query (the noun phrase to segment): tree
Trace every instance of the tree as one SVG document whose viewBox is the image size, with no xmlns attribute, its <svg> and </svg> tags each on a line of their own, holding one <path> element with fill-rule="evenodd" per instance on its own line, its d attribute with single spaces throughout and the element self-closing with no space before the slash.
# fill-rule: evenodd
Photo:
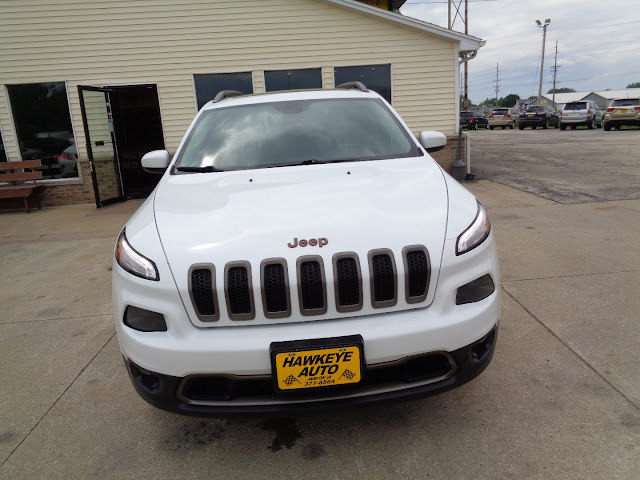
<svg viewBox="0 0 640 480">
<path fill-rule="evenodd" d="M 561 88 L 557 88 L 555 89 L 555 93 L 569 93 L 576 92 L 576 90 L 571 88 L 565 87 Z M 554 89 L 550 89 L 547 93 L 548 94 L 552 94 L 554 93 Z"/>
<path fill-rule="evenodd" d="M 626 88 L 640 88 L 640 82 L 636 82 L 628 84 Z"/>
<path fill-rule="evenodd" d="M 519 98 L 519 95 L 515 94 L 510 94 L 498 100 L 498 106 L 503 107 L 514 107 Z"/>
<path fill-rule="evenodd" d="M 491 98 L 486 98 L 484 101 L 480 102 L 478 106 L 507 107 L 511 107 L 515 106 L 516 102 L 520 98 L 518 94 L 513 94 L 513 93 L 503 97 L 499 98 L 496 103 L 495 97 Z"/>
</svg>

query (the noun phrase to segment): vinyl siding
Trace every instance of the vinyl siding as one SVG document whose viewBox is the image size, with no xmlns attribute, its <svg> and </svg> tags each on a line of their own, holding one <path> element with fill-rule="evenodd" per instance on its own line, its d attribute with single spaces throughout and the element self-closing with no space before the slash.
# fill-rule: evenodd
<svg viewBox="0 0 640 480">
<path fill-rule="evenodd" d="M 81 159 L 87 156 L 77 86 L 157 84 L 159 94 L 165 142 L 168 149 L 174 151 L 196 112 L 193 74 L 252 71 L 254 92 L 264 92 L 264 70 L 321 67 L 324 87 L 333 88 L 333 67 L 391 63 L 393 104 L 414 132 L 426 129 L 437 129 L 449 134 L 457 129 L 455 80 L 457 67 L 456 42 L 319 0 L 193 0 L 182 2 L 171 0 L 132 1 L 60 0 L 54 3 L 43 0 L 3 0 L 0 5 L 0 84 L 66 81 L 74 131 Z M 3 133 L 7 155 L 12 160 L 20 159 L 5 90 L 0 97 L 0 129 Z"/>
</svg>

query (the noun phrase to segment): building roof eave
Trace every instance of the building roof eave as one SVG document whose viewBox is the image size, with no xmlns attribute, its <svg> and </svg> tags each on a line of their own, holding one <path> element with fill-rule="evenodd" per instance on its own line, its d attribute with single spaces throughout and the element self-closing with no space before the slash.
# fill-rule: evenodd
<svg viewBox="0 0 640 480">
<path fill-rule="evenodd" d="M 455 42 L 459 42 L 459 50 L 467 52 L 476 51 L 484 45 L 486 41 L 473 36 L 458 32 L 410 17 L 405 16 L 399 13 L 391 12 L 366 4 L 358 2 L 354 0 L 321 0 L 329 3 L 389 21 L 422 31 L 429 34 L 445 38 Z"/>
</svg>

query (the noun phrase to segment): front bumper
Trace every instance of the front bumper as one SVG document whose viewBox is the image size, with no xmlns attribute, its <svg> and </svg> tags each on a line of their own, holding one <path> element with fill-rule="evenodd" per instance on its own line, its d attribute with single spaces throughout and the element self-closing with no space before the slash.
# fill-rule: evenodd
<svg viewBox="0 0 640 480">
<path fill-rule="evenodd" d="M 410 358 L 403 362 L 394 362 L 387 366 L 367 369 L 363 381 L 360 385 L 314 394 L 298 393 L 293 395 L 276 393 L 271 378 L 262 377 L 243 379 L 224 377 L 174 377 L 144 370 L 125 358 L 127 370 L 138 394 L 146 401 L 158 408 L 179 414 L 203 417 L 226 417 L 306 413 L 349 406 L 362 406 L 392 401 L 425 397 L 453 389 L 476 378 L 488 365 L 493 357 L 497 336 L 497 325 L 489 333 L 471 344 L 446 354 L 438 353 Z M 198 385 L 193 389 L 194 381 Z"/>
</svg>

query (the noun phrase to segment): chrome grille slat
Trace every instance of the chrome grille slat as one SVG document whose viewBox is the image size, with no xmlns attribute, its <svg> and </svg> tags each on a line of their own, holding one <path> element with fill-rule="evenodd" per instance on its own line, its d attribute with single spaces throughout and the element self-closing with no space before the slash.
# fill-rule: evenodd
<svg viewBox="0 0 640 480">
<path fill-rule="evenodd" d="M 369 266 L 371 282 L 371 290 L 372 294 L 371 303 L 374 308 L 388 308 L 396 305 L 397 301 L 397 275 L 394 257 L 392 251 L 388 249 L 380 249 L 369 252 Z"/>
<path fill-rule="evenodd" d="M 219 310 L 217 302 L 215 276 L 215 266 L 208 264 L 199 264 L 192 266 L 189 272 L 189 290 L 193 306 L 199 319 L 204 322 L 212 322 L 219 320 Z"/>
<path fill-rule="evenodd" d="M 288 272 L 286 260 L 282 259 L 269 259 L 263 261 L 261 265 L 261 278 L 263 307 L 264 313 L 267 318 L 284 318 L 289 316 L 291 312 L 290 306 Z"/>
<path fill-rule="evenodd" d="M 430 276 L 430 264 L 428 252 L 425 247 L 418 245 L 403 248 L 403 257 L 405 268 L 405 293 L 407 303 L 418 303 L 425 300 L 428 292 Z"/>
<path fill-rule="evenodd" d="M 334 271 L 334 280 L 336 303 L 336 309 L 340 312 L 350 312 L 362 309 L 362 278 L 357 254 L 350 252 L 335 254 L 333 259 Z"/>
<path fill-rule="evenodd" d="M 253 291 L 251 279 L 251 267 L 249 262 L 233 262 L 225 265 L 225 294 L 227 305 L 228 315 L 231 320 L 252 320 L 255 316 L 253 297 Z"/>
<path fill-rule="evenodd" d="M 305 256 L 299 258 L 297 262 L 297 272 L 300 309 L 302 315 L 318 315 L 326 313 L 327 309 L 324 267 L 322 257 L 318 256 Z"/>
</svg>

